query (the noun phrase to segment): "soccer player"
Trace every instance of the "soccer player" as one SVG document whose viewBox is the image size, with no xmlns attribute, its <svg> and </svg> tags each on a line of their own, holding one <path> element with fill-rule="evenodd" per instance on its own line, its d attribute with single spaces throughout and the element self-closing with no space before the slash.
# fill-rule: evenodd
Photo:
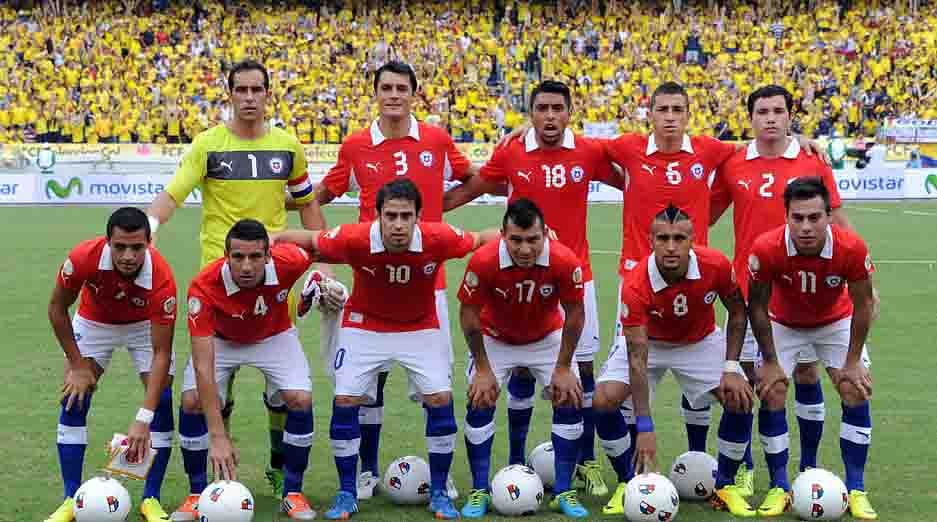
<svg viewBox="0 0 937 522">
<path fill-rule="evenodd" d="M 409 64 L 392 61 L 381 66 L 374 74 L 373 89 L 379 116 L 369 127 L 347 137 L 339 148 L 337 161 L 315 190 L 319 205 L 325 205 L 349 191 L 359 191 L 359 222 L 368 223 L 378 218 L 375 206 L 376 196 L 383 185 L 398 178 L 412 179 L 420 191 L 424 206 L 420 218 L 426 222 L 441 222 L 444 185 L 447 180 L 463 180 L 477 170 L 458 150 L 450 136 L 442 128 L 417 121 L 412 114 L 412 106 L 416 99 L 418 87 L 416 74 Z M 379 456 L 379 441 L 383 415 L 383 392 L 388 372 L 381 372 L 375 401 L 360 405 L 361 439 L 361 474 L 359 478 L 359 500 L 370 498 L 380 479 Z M 437 270 L 436 293 L 436 308 L 441 330 L 451 354 L 450 328 L 444 269 Z M 456 497 L 455 487 L 450 487 L 450 496 Z"/>
<path fill-rule="evenodd" d="M 126 346 L 145 389 L 142 405 L 128 428 L 128 461 L 141 461 L 151 449 L 156 451 L 155 459 L 145 481 L 140 513 L 145 521 L 154 522 L 168 519 L 159 501 L 161 486 L 171 454 L 173 427 L 171 386 L 174 367 L 172 344 L 176 311 L 176 287 L 169 264 L 151 244 L 151 234 L 146 214 L 138 209 L 125 206 L 115 211 L 108 219 L 105 236 L 81 242 L 71 251 L 60 269 L 48 308 L 49 321 L 66 358 L 62 405 L 58 426 L 57 445 L 66 500 L 45 522 L 69 522 L 74 520 L 75 494 L 81 483 L 84 454 L 87 443 L 87 418 L 96 384 L 108 366 L 116 347 Z M 69 318 L 68 309 L 77 299 L 80 303 L 73 319 Z"/>
<path fill-rule="evenodd" d="M 233 111 L 233 118 L 197 135 L 165 191 L 160 193 L 148 209 L 153 234 L 161 224 L 167 222 L 196 186 L 200 185 L 203 204 L 200 233 L 201 269 L 225 255 L 225 237 L 236 221 L 245 218 L 257 219 L 272 233 L 286 228 L 286 211 L 287 191 L 292 204 L 299 208 L 303 226 L 308 229 L 325 230 L 325 222 L 314 196 L 303 147 L 293 135 L 266 122 L 266 108 L 270 93 L 269 75 L 262 64 L 249 60 L 235 64 L 228 72 L 229 101 Z M 265 393 L 264 402 L 268 410 L 271 454 L 266 476 L 276 496 L 281 496 L 283 477 L 283 430 L 287 408 L 281 403 L 272 403 Z M 227 423 L 233 407 L 233 392 L 228 390 L 224 414 Z M 233 377 L 227 384 L 233 385 Z"/>
<path fill-rule="evenodd" d="M 416 184 L 408 179 L 399 179 L 383 186 L 376 195 L 377 221 L 343 225 L 322 233 L 288 231 L 277 236 L 277 241 L 295 243 L 318 255 L 323 262 L 349 264 L 354 272 L 354 283 L 351 296 L 345 305 L 332 367 L 335 371 L 335 391 L 330 430 L 331 442 L 341 485 L 333 505 L 325 514 L 326 519 L 347 519 L 358 511 L 356 472 L 361 435 L 359 405 L 375 398 L 379 373 L 396 363 L 406 368 L 411 386 L 422 398 L 426 414 L 426 434 L 431 475 L 431 499 L 429 508 L 438 519 L 454 519 L 459 515 L 447 493 L 447 481 L 457 433 L 451 390 L 451 356 L 436 311 L 435 290 L 438 270 L 445 260 L 461 257 L 499 236 L 497 230 L 476 234 L 462 231 L 444 223 L 420 222 L 422 198 Z"/>
<path fill-rule="evenodd" d="M 313 436 L 313 414 L 309 367 L 289 311 L 288 296 L 293 285 L 311 265 L 312 257 L 300 247 L 288 244 L 271 246 L 267 231 L 258 220 L 244 219 L 235 223 L 225 238 L 225 256 L 207 265 L 190 284 L 187 303 L 192 356 L 185 370 L 179 427 L 184 466 L 190 482 L 190 494 L 173 516 L 174 521 L 198 520 L 197 505 L 199 494 L 207 487 L 208 460 L 218 480 L 236 480 L 237 453 L 223 423 L 221 409 L 232 373 L 242 366 L 254 367 L 264 375 L 273 399 L 278 399 L 287 406 L 287 415 L 283 439 L 283 468 L 285 472 L 281 509 L 292 520 L 312 520 L 316 514 L 301 491 Z"/>
<path fill-rule="evenodd" d="M 843 402 L 840 444 L 846 475 L 850 513 L 857 519 L 876 519 L 877 515 L 865 493 L 864 470 L 871 438 L 871 418 L 869 402 L 872 390 L 871 376 L 861 356 L 873 315 L 872 273 L 874 269 L 866 244 L 855 232 L 832 223 L 830 192 L 819 177 L 801 177 L 788 184 L 784 192 L 786 224 L 759 236 L 752 247 L 748 260 L 750 274 L 749 291 L 749 311 L 752 328 L 764 361 L 759 374 L 759 430 L 765 447 L 772 488 L 758 510 L 760 516 L 777 516 L 789 509 L 791 498 L 787 475 L 788 431 L 785 409 L 788 381 L 801 351 L 811 347 L 823 363 Z"/>
<path fill-rule="evenodd" d="M 614 173 L 602 145 L 590 139 L 574 135 L 568 127 L 572 107 L 569 87 L 560 82 L 546 80 L 533 89 L 530 99 L 531 127 L 521 140 L 515 140 L 496 150 L 490 160 L 481 168 L 479 176 L 471 176 L 465 183 L 445 193 L 444 207 L 447 211 L 462 205 L 485 193 L 496 193 L 505 182 L 509 188 L 509 203 L 524 198 L 530 199 L 543 211 L 546 224 L 561 242 L 572 249 L 582 262 L 585 300 L 585 323 L 575 355 L 584 392 L 582 412 L 584 426 L 576 471 L 591 495 L 603 496 L 608 493 L 600 466 L 594 456 L 594 428 L 591 402 L 594 390 L 593 362 L 600 345 L 598 310 L 587 236 L 588 195 L 591 181 L 600 181 L 618 186 L 621 182 Z M 532 414 L 535 382 L 528 372 L 521 374 L 513 373 L 508 383 L 508 411 L 511 464 L 524 463 L 527 431 Z"/>
<path fill-rule="evenodd" d="M 545 217 L 530 199 L 520 198 L 509 204 L 503 219 L 500 241 L 487 244 L 471 257 L 459 292 L 461 324 L 471 355 L 467 373 L 469 381 L 468 404 L 464 432 L 473 485 L 461 515 L 467 518 L 480 518 L 486 514 L 491 500 L 489 482 L 490 457 L 495 428 L 494 415 L 499 392 L 514 368 L 527 367 L 553 399 L 552 441 L 555 455 L 556 495 L 550 506 L 574 518 L 587 517 L 589 513 L 579 502 L 571 482 L 581 435 L 583 389 L 571 364 L 585 321 L 583 298 L 585 277 L 579 259 L 569 247 L 546 238 Z"/>
<path fill-rule="evenodd" d="M 651 254 L 640 261 L 621 287 L 620 319 L 624 341 L 616 344 L 599 376 L 594 403 L 597 434 L 618 476 L 619 486 L 602 512 L 608 515 L 623 515 L 624 490 L 633 473 L 632 455 L 638 472 L 654 470 L 656 463 L 656 437 L 650 411 L 650 399 L 656 386 L 668 369 L 673 373 L 688 401 L 694 406 L 707 405 L 715 399 L 723 404 L 724 410 L 719 429 L 720 463 L 730 448 L 742 448 L 733 457 L 740 459 L 744 451 L 744 443 L 733 446 L 731 442 L 744 440 L 751 428 L 751 409 L 754 396 L 738 362 L 747 321 L 745 305 L 729 260 L 719 251 L 694 243 L 694 226 L 688 213 L 669 205 L 656 215 L 650 229 Z M 632 448 L 632 438 L 620 407 L 629 396 L 633 403 L 637 433 Z M 728 311 L 727 333 L 716 327 L 714 306 L 717 296 Z"/>
</svg>

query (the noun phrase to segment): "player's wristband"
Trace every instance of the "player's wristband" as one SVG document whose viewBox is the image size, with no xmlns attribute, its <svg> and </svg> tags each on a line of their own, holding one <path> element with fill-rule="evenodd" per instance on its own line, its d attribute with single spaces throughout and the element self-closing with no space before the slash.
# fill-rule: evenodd
<svg viewBox="0 0 937 522">
<path fill-rule="evenodd" d="M 639 433 L 654 432 L 654 427 L 652 419 L 650 416 L 636 416 L 636 431 Z"/>
<path fill-rule="evenodd" d="M 150 229 L 150 234 L 155 235 L 160 225 L 160 222 L 158 218 L 154 216 L 148 216 L 148 220 Z"/>
<path fill-rule="evenodd" d="M 731 373 L 742 374 L 743 370 L 739 361 L 731 360 L 726 360 L 724 363 L 724 373 Z"/>
<path fill-rule="evenodd" d="M 155 415 L 154 411 L 144 408 L 140 408 L 137 413 L 135 420 L 146 424 L 150 424 L 153 420 Z"/>
</svg>

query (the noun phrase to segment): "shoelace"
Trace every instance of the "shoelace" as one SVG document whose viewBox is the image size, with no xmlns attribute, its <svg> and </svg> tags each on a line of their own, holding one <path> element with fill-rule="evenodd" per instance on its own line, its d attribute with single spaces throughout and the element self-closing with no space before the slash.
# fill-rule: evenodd
<svg viewBox="0 0 937 522">
<path fill-rule="evenodd" d="M 572 490 L 571 492 L 564 493 L 560 495 L 560 498 L 565 500 L 567 504 L 574 507 L 580 504 L 577 497 Z"/>
<path fill-rule="evenodd" d="M 483 500 L 486 492 L 479 490 L 475 490 L 470 493 L 468 500 L 468 504 L 474 507 L 479 507 L 483 504 Z"/>
</svg>

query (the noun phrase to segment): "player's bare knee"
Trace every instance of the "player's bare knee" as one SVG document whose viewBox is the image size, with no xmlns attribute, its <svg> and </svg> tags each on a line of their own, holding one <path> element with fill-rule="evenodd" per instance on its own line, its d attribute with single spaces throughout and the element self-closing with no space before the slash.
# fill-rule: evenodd
<svg viewBox="0 0 937 522">
<path fill-rule="evenodd" d="M 424 394 L 423 401 L 427 407 L 433 407 L 433 408 L 445 406 L 452 401 L 452 395 L 449 391 L 425 395 Z"/>
<path fill-rule="evenodd" d="M 201 404 L 197 392 L 194 390 L 184 391 L 181 398 L 181 407 L 183 412 L 187 414 L 195 414 L 202 413 Z"/>
<path fill-rule="evenodd" d="M 795 383 L 802 385 L 812 385 L 819 382 L 820 376 L 816 363 L 798 363 L 795 368 L 792 376 Z"/>
<path fill-rule="evenodd" d="M 281 390 L 280 394 L 287 407 L 288 410 L 295 411 L 309 411 L 312 407 L 312 396 L 308 391 L 298 390 Z"/>
<path fill-rule="evenodd" d="M 837 390 L 843 402 L 849 407 L 855 407 L 860 405 L 866 401 L 862 396 L 857 388 L 853 383 L 841 380 L 837 384 Z M 871 387 L 869 390 L 869 396 L 871 396 Z"/>
<path fill-rule="evenodd" d="M 778 410 L 784 408 L 788 393 L 788 386 L 786 382 L 779 382 L 772 387 L 762 401 L 762 407 L 766 407 L 770 410 Z"/>
<path fill-rule="evenodd" d="M 608 413 L 616 411 L 624 401 L 624 397 L 619 397 L 620 394 L 616 393 L 606 382 L 598 385 L 594 393 L 593 400 L 593 410 L 599 413 Z"/>
<path fill-rule="evenodd" d="M 352 407 L 361 405 L 364 401 L 362 397 L 349 396 L 345 395 L 336 395 L 334 398 L 334 402 L 335 406 L 340 407 Z"/>
</svg>

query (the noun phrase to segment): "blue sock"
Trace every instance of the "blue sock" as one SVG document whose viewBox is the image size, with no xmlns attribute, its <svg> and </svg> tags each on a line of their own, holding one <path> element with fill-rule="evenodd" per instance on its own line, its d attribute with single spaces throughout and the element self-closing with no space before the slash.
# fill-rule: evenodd
<svg viewBox="0 0 937 522">
<path fill-rule="evenodd" d="M 718 432 L 718 464 L 715 489 L 720 489 L 727 485 L 734 484 L 735 476 L 747 450 L 750 451 L 750 443 L 752 434 L 753 414 L 735 413 L 724 409 L 720 422 Z"/>
<path fill-rule="evenodd" d="M 288 410 L 285 403 L 276 405 L 272 404 L 269 396 L 264 392 L 262 396 L 263 401 L 268 413 L 268 426 L 270 445 L 270 459 L 269 463 L 271 469 L 283 470 L 284 461 L 284 446 L 283 437 Z"/>
<path fill-rule="evenodd" d="M 431 480 L 431 491 L 446 491 L 449 472 L 453 458 L 457 426 L 454 415 L 454 407 L 451 400 L 447 405 L 436 407 L 425 406 L 426 416 L 426 422 L 425 433 L 427 442 Z"/>
<path fill-rule="evenodd" d="M 685 421 L 689 452 L 690 451 L 706 452 L 707 440 L 709 428 L 711 421 L 711 407 L 708 405 L 701 408 L 693 408 L 685 395 L 682 398 L 682 413 Z"/>
<path fill-rule="evenodd" d="M 579 443 L 583 431 L 581 410 L 570 407 L 555 407 L 553 413 L 551 439 L 554 450 L 555 477 L 554 492 L 558 494 L 571 490 L 572 475 L 578 459 Z"/>
<path fill-rule="evenodd" d="M 172 394 L 172 388 L 168 387 L 161 393 L 159 402 L 155 411 L 153 420 L 150 425 L 151 435 L 151 446 L 156 452 L 152 466 L 146 478 L 142 498 L 146 499 L 151 497 L 159 500 L 161 488 L 170 459 L 172 450 L 172 440 L 175 429 L 173 417 Z"/>
<path fill-rule="evenodd" d="M 592 402 L 595 386 L 594 375 L 581 375 L 581 381 L 583 389 L 582 413 L 583 421 L 583 434 L 579 441 L 579 448 L 578 463 L 582 463 L 595 460 L 595 430 L 594 411 L 592 407 Z"/>
<path fill-rule="evenodd" d="M 494 418 L 495 408 L 479 409 L 474 409 L 470 406 L 467 411 L 464 428 L 463 428 L 468 458 L 472 476 L 473 484 L 472 489 L 489 490 L 489 480 L 491 453 L 495 430 Z"/>
<path fill-rule="evenodd" d="M 507 384 L 508 396 L 508 424 L 510 453 L 509 458 L 509 464 L 522 464 L 526 462 L 526 442 L 533 409 L 536 380 L 532 378 L 520 377 L 512 374 Z"/>
<path fill-rule="evenodd" d="M 813 384 L 795 384 L 795 410 L 799 427 L 801 451 L 800 471 L 804 471 L 807 467 L 813 468 L 817 467 L 817 455 L 823 432 L 825 413 L 825 406 L 821 383 L 818 381 Z"/>
<path fill-rule="evenodd" d="M 610 412 L 595 412 L 595 424 L 599 442 L 609 459 L 617 475 L 619 484 L 631 479 L 634 473 L 632 461 L 633 453 L 632 438 L 626 421 L 620 410 Z"/>
<path fill-rule="evenodd" d="M 872 424 L 870 408 L 870 403 L 867 401 L 858 406 L 852 407 L 842 404 L 842 421 L 840 439 L 841 454 L 845 466 L 846 476 L 845 483 L 848 491 L 856 490 L 865 491 L 864 484 L 864 471 L 871 439 Z"/>
<path fill-rule="evenodd" d="M 361 406 L 359 412 L 360 435 L 361 439 L 359 453 L 359 458 L 361 462 L 361 472 L 370 471 L 375 476 L 380 475 L 379 464 L 379 451 L 380 435 L 382 426 L 384 409 L 384 390 L 388 373 L 383 372 L 379 374 L 376 400 L 371 404 Z"/>
<path fill-rule="evenodd" d="M 743 461 L 747 469 L 750 471 L 754 469 L 754 464 L 751 447 L 752 445 L 752 440 L 753 439 L 749 438 L 744 457 Z"/>
<path fill-rule="evenodd" d="M 62 479 L 64 486 L 64 498 L 72 497 L 81 485 L 84 455 L 87 444 L 87 417 L 91 402 L 91 397 L 89 393 L 82 402 L 76 400 L 69 411 L 65 409 L 65 401 L 62 402 L 59 421 L 57 429 L 57 446 Z"/>
<path fill-rule="evenodd" d="M 314 420 L 312 408 L 300 412 L 291 410 L 287 412 L 285 427 L 283 435 L 283 452 L 284 458 L 283 467 L 284 473 L 283 494 L 284 498 L 289 493 L 301 493 L 303 488 L 303 476 L 308 466 L 310 449 L 314 438 Z"/>
<path fill-rule="evenodd" d="M 209 440 L 206 417 L 200 413 L 186 414 L 180 406 L 179 419 L 180 446 L 185 471 L 189 478 L 190 486 L 190 494 L 201 494 L 207 486 L 207 460 L 209 445 Z"/>
<path fill-rule="evenodd" d="M 339 478 L 340 490 L 350 493 L 357 498 L 357 471 L 358 453 L 361 443 L 361 429 L 358 421 L 359 413 L 359 406 L 338 406 L 333 403 L 333 409 L 330 427 L 330 436 L 334 459 Z"/>
<path fill-rule="evenodd" d="M 770 411 L 766 408 L 759 408 L 759 431 L 764 449 L 766 461 L 770 475 L 770 488 L 778 487 L 790 492 L 787 468 L 789 457 L 789 435 L 785 409 Z"/>
</svg>

